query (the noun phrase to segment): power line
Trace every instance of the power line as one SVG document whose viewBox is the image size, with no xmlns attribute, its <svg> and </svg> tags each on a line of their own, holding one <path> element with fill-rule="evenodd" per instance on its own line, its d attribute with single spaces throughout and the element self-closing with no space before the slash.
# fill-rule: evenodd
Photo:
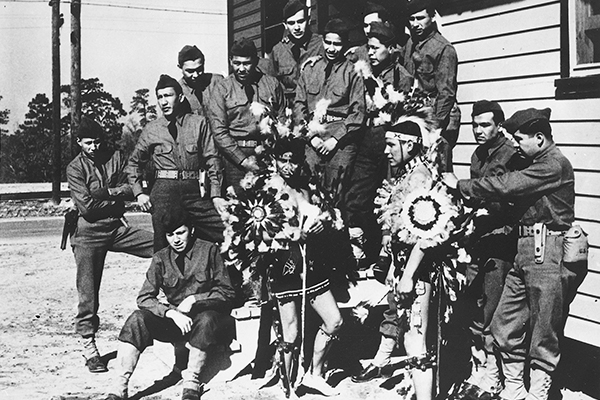
<svg viewBox="0 0 600 400">
<path fill-rule="evenodd" d="M 209 15 L 224 16 L 228 14 L 226 12 L 212 11 L 184 10 L 186 9 L 175 9 L 152 7 L 138 6 L 118 4 L 99 3 L 93 2 L 81 2 L 82 5 L 128 9 L 151 11 L 174 12 L 179 13 L 198 14 Z M 48 0 L 0 0 L 0 2 L 28 3 L 46 3 Z M 62 3 L 70 4 L 72 2 L 67 0 L 68 1 L 62 1 Z"/>
</svg>

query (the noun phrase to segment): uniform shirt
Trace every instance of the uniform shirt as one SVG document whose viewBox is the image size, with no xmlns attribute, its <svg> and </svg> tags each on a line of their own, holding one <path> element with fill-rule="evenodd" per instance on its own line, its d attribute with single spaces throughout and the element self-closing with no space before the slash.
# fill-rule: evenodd
<svg viewBox="0 0 600 400">
<path fill-rule="evenodd" d="M 502 175 L 508 172 L 524 168 L 526 162 L 520 157 L 511 141 L 507 137 L 500 133 L 489 142 L 478 146 L 472 155 L 470 171 L 471 179 L 475 179 L 488 176 L 497 176 Z M 489 211 L 489 215 L 484 217 L 479 217 L 480 221 L 477 226 L 482 232 L 489 231 L 505 226 L 514 226 L 518 221 L 520 215 L 515 215 L 516 210 L 507 201 L 500 202 L 486 203 L 485 206 Z"/>
<path fill-rule="evenodd" d="M 404 65 L 410 74 L 414 76 L 418 83 L 419 87 L 434 98 L 434 115 L 442 128 L 446 126 L 452 109 L 456 102 L 457 80 L 457 53 L 451 43 L 440 34 L 434 22 L 430 35 L 417 42 L 412 36 L 405 45 Z"/>
<path fill-rule="evenodd" d="M 172 170 L 193 170 L 197 171 L 205 167 L 210 181 L 210 197 L 217 197 L 221 195 L 222 173 L 222 166 L 208 122 L 203 116 L 187 113 L 183 113 L 176 118 L 174 122 L 177 128 L 177 140 L 175 141 L 169 131 L 169 121 L 163 116 L 147 124 L 143 130 L 131 155 L 126 170 L 135 197 L 142 193 L 142 168 L 147 162 L 152 162 L 155 169 Z"/>
<path fill-rule="evenodd" d="M 125 160 L 119 151 L 97 153 L 96 162 L 81 152 L 70 162 L 66 169 L 66 173 L 72 198 L 81 216 L 88 222 L 92 222 L 111 217 L 118 218 L 122 216 L 124 211 L 124 200 L 133 200 L 132 191 L 123 172 L 125 165 Z"/>
<path fill-rule="evenodd" d="M 522 225 L 530 226 L 539 222 L 546 224 L 550 230 L 567 230 L 574 221 L 574 175 L 572 165 L 554 144 L 552 144 L 535 157 L 530 165 L 522 170 L 509 172 L 498 176 L 491 176 L 469 180 L 459 180 L 458 189 L 464 197 L 485 200 L 514 202 L 523 212 L 520 221 Z"/>
<path fill-rule="evenodd" d="M 179 80 L 179 84 L 181 85 L 183 93 L 189 103 L 191 112 L 201 115 L 206 116 L 206 104 L 211 97 L 211 91 L 218 82 L 222 81 L 225 78 L 219 74 L 205 73 L 200 76 L 197 88 L 190 87 L 183 77 Z"/>
<path fill-rule="evenodd" d="M 252 114 L 246 93 L 242 84 L 231 74 L 215 86 L 210 103 L 208 105 L 210 122 L 216 143 L 220 151 L 233 162 L 239 164 L 247 157 L 238 146 L 235 139 L 248 139 L 257 140 L 260 135 L 258 123 L 259 119 Z M 257 72 L 256 77 L 251 84 L 254 91 L 253 101 L 268 106 L 278 115 L 283 114 L 284 104 L 283 90 L 279 82 L 276 78 Z"/>
<path fill-rule="evenodd" d="M 339 140 L 348 134 L 358 131 L 364 123 L 365 117 L 365 109 L 364 86 L 363 80 L 356 72 L 353 64 L 345 59 L 335 61 L 329 78 L 325 79 L 325 69 L 328 63 L 325 59 L 320 59 L 313 65 L 307 65 L 301 73 L 297 88 L 294 106 L 294 118 L 296 123 L 309 122 L 315 109 L 317 102 L 323 98 L 331 101 L 327 109 L 327 115 L 343 119 L 341 123 L 329 124 L 326 132 L 318 135 L 324 140 L 333 137 Z"/>
<path fill-rule="evenodd" d="M 298 47 L 300 49 L 298 62 L 295 60 L 292 51 L 295 42 L 291 39 L 289 34 L 284 36 L 281 41 L 274 46 L 270 56 L 274 71 L 274 74 L 279 80 L 287 91 L 293 92 L 297 85 L 297 81 L 300 74 L 300 67 L 311 57 L 320 55 L 324 57 L 324 50 L 321 37 L 314 33 L 307 31 L 308 35 Z"/>
<path fill-rule="evenodd" d="M 146 278 L 137 298 L 138 308 L 147 310 L 160 317 L 165 317 L 165 313 L 171 309 L 175 309 L 186 298 L 191 295 L 195 296 L 196 304 L 192 307 L 192 312 L 208 309 L 218 309 L 227 308 L 234 298 L 234 290 L 231 285 L 230 279 L 216 245 L 200 239 L 196 239 L 191 247 L 184 255 L 184 273 L 180 271 L 176 263 L 178 254 L 169 246 L 155 253 L 147 273 Z M 161 303 L 158 298 L 160 291 L 164 292 L 168 304 Z"/>
</svg>

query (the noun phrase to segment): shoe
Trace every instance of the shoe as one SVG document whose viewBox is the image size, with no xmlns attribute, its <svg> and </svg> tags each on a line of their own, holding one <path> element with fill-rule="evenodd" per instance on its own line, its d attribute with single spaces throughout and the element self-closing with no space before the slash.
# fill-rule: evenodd
<svg viewBox="0 0 600 400">
<path fill-rule="evenodd" d="M 365 368 L 358 374 L 351 377 L 352 381 L 356 383 L 361 383 L 368 382 L 374 379 L 383 377 L 387 377 L 391 376 L 391 366 L 377 367 L 372 364 L 370 364 Z"/>
<path fill-rule="evenodd" d="M 86 365 L 90 372 L 95 373 L 100 373 L 107 372 L 108 370 L 107 366 L 105 364 L 99 356 L 95 356 L 91 358 L 86 360 Z"/>
<path fill-rule="evenodd" d="M 189 388 L 184 388 L 183 387 L 181 400 L 200 400 L 203 390 L 202 385 L 199 390 L 197 390 Z"/>
<path fill-rule="evenodd" d="M 328 397 L 332 396 L 336 396 L 340 394 L 335 388 L 329 385 L 323 377 L 317 376 L 308 373 L 304 375 L 302 380 L 301 385 L 306 386 L 305 387 L 313 389 L 319 392 L 323 395 Z"/>
</svg>

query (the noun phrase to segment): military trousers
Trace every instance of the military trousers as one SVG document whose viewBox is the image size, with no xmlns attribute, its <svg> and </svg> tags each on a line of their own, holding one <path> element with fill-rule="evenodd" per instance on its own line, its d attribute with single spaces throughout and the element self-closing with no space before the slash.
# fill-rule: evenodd
<svg viewBox="0 0 600 400">
<path fill-rule="evenodd" d="M 99 306 L 99 292 L 107 251 L 121 252 L 145 258 L 151 258 L 153 254 L 153 236 L 151 232 L 133 227 L 125 227 L 118 218 L 109 218 L 91 223 L 80 217 L 77 229 L 72 238 L 72 246 L 77 267 L 76 282 L 79 299 L 77 313 L 75 320 L 76 332 L 84 337 L 91 337 L 97 332 L 99 324 L 98 310 Z"/>
<path fill-rule="evenodd" d="M 491 331 L 497 346 L 503 358 L 508 361 L 523 361 L 529 357 L 531 365 L 550 373 L 554 371 L 560 359 L 560 344 L 570 304 L 587 272 L 587 263 L 566 263 L 562 262 L 563 250 L 563 236 L 547 235 L 543 263 L 535 263 L 534 237 L 523 237 L 518 239 L 518 251 L 513 268 L 508 273 L 502 294 L 491 324 Z"/>
<path fill-rule="evenodd" d="M 190 332 L 184 335 L 172 319 L 165 317 L 160 317 L 147 310 L 135 310 L 126 321 L 119 335 L 119 341 L 129 343 L 142 352 L 156 340 L 163 342 L 172 343 L 186 341 L 193 347 L 205 351 L 215 344 L 229 344 L 235 336 L 235 321 L 228 313 L 208 309 L 191 316 L 192 320 L 192 327 Z"/>
</svg>

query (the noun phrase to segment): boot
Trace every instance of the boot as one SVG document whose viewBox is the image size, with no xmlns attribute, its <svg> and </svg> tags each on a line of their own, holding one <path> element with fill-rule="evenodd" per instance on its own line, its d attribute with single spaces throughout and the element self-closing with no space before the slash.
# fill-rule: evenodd
<svg viewBox="0 0 600 400">
<path fill-rule="evenodd" d="M 488 354 L 486 358 L 486 362 L 482 369 L 483 369 L 483 373 L 479 381 L 478 386 L 483 390 L 492 394 L 497 394 L 502 390 L 502 386 L 500 378 L 500 372 L 498 364 L 498 360 L 494 354 Z"/>
<path fill-rule="evenodd" d="M 102 359 L 96 345 L 95 339 L 94 335 L 89 337 L 83 337 L 83 345 L 84 357 L 86 361 L 85 363 L 90 372 L 94 373 L 98 373 L 107 372 L 108 370 L 106 365 Z"/>
<path fill-rule="evenodd" d="M 530 385 L 529 392 L 525 400 L 547 400 L 549 396 L 549 392 L 552 384 L 552 378 L 546 371 L 539 369 L 534 369 L 532 368 L 530 372 Z"/>
<path fill-rule="evenodd" d="M 506 360 L 502 360 L 502 367 L 505 378 L 505 387 L 500 393 L 500 398 L 508 400 L 524 400 L 527 396 L 527 392 L 524 385 L 524 379 L 523 381 L 525 364 L 523 361 L 516 361 L 509 362 Z"/>
<path fill-rule="evenodd" d="M 119 345 L 117 355 L 117 364 L 116 368 L 118 375 L 109 396 L 112 395 L 122 399 L 127 399 L 128 395 L 127 390 L 130 378 L 137 364 L 140 355 L 140 351 L 136 347 L 129 343 L 123 342 L 119 342 Z"/>
<path fill-rule="evenodd" d="M 197 348 L 190 346 L 189 358 L 187 368 L 182 372 L 183 382 L 182 400 L 199 400 L 202 393 L 202 387 L 199 380 L 200 373 L 204 365 L 207 355 L 207 353 Z"/>
</svg>

